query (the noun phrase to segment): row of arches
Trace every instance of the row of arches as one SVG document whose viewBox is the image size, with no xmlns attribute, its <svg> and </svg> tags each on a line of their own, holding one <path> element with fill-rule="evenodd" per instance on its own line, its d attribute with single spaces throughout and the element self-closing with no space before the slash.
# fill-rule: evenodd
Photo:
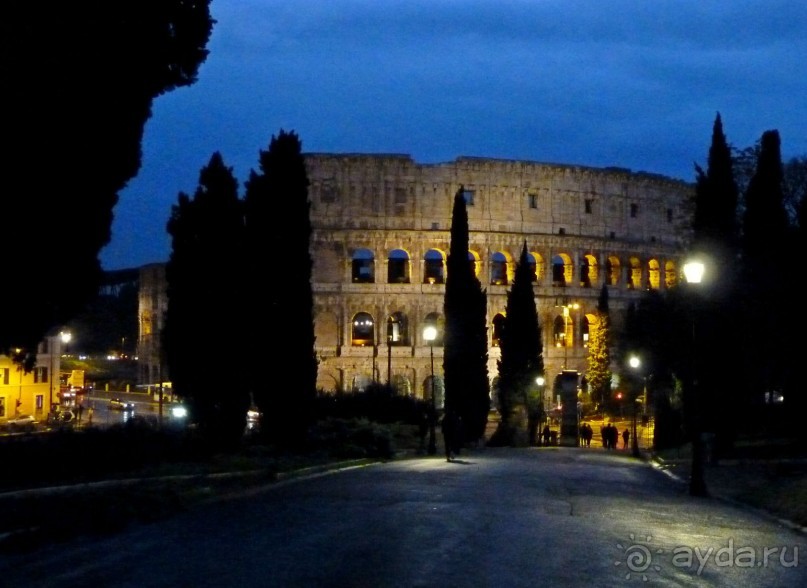
<svg viewBox="0 0 807 588">
<path fill-rule="evenodd" d="M 416 335 L 410 328 L 410 321 L 405 313 L 397 312 L 390 314 L 380 331 L 372 314 L 368 312 L 358 312 L 352 317 L 350 339 L 351 345 L 361 347 L 379 345 L 383 343 L 391 347 L 403 347 L 421 344 L 442 346 L 444 342 L 444 319 L 439 313 L 429 313 L 422 320 L 420 333 Z M 569 305 L 557 305 L 549 326 L 545 325 L 543 331 L 550 338 L 544 343 L 557 347 L 587 346 L 590 328 L 594 317 L 581 312 L 576 316 Z M 498 313 L 492 319 L 491 330 L 491 346 L 495 347 L 499 345 L 505 317 L 504 313 Z M 434 341 L 426 341 L 422 336 L 428 327 L 434 327 L 436 334 Z"/>
<path fill-rule="evenodd" d="M 538 252 L 530 252 L 527 256 L 533 282 L 557 287 L 576 286 L 591 288 L 604 284 L 610 286 L 623 286 L 629 289 L 652 289 L 669 288 L 676 285 L 678 273 L 676 262 L 670 260 L 662 261 L 653 257 L 643 262 L 638 256 L 629 256 L 624 260 L 615 254 L 606 256 L 602 267 L 596 255 L 590 253 L 580 256 L 576 266 L 572 256 L 567 253 L 553 254 L 548 265 Z M 446 276 L 446 253 L 434 248 L 426 251 L 422 260 L 422 276 L 413 276 L 413 264 L 408 252 L 403 249 L 394 249 L 390 251 L 386 260 L 386 284 L 406 284 L 419 282 L 426 284 L 444 284 Z M 483 282 L 492 285 L 509 285 L 514 277 L 516 262 L 507 251 L 495 251 L 490 255 L 487 280 L 481 278 L 482 261 L 478 253 L 469 250 L 468 259 L 476 276 Z M 375 256 L 370 249 L 360 248 L 353 252 L 351 263 L 351 279 L 354 284 L 372 284 L 380 281 L 377 272 Z"/>
</svg>

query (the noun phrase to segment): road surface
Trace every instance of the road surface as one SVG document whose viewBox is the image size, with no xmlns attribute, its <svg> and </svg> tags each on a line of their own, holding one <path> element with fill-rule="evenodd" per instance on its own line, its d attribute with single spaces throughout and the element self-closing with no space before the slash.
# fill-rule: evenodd
<svg viewBox="0 0 807 588">
<path fill-rule="evenodd" d="M 0 580 L 3 586 L 104 587 L 366 587 L 673 586 L 807 586 L 807 537 L 764 515 L 710 498 L 690 498 L 686 486 L 648 464 L 623 453 L 596 449 L 556 448 L 482 449 L 465 452 L 452 464 L 435 455 L 343 470 L 252 489 L 232 498 L 188 511 L 166 521 L 135 527 L 113 537 L 77 539 L 29 553 L 0 557 Z"/>
</svg>

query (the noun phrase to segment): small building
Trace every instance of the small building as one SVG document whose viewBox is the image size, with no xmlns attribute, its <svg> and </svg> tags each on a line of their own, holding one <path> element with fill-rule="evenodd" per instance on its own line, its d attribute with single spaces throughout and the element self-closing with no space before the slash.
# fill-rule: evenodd
<svg viewBox="0 0 807 588">
<path fill-rule="evenodd" d="M 25 372 L 7 356 L 0 354 L 0 424 L 4 424 L 10 419 L 24 415 L 32 415 L 36 421 L 45 421 L 53 405 L 58 404 L 60 388 L 58 377 L 54 378 L 52 374 L 60 374 L 60 340 L 57 334 L 45 338 L 38 346 L 36 366 L 29 372 Z"/>
</svg>

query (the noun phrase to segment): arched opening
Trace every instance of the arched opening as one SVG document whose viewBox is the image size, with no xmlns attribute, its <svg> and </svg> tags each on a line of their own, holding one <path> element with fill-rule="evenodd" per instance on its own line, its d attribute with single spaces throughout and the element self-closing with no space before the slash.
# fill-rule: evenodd
<svg viewBox="0 0 807 588">
<path fill-rule="evenodd" d="M 648 285 L 649 289 L 654 290 L 658 290 L 660 287 L 660 277 L 661 279 L 660 265 L 657 259 L 652 259 L 648 261 Z"/>
<path fill-rule="evenodd" d="M 665 264 L 665 285 L 667 288 L 671 288 L 677 285 L 677 274 L 678 274 L 675 262 L 671 261 L 667 261 Z"/>
<path fill-rule="evenodd" d="M 388 283 L 410 283 L 410 269 L 409 256 L 407 252 L 401 249 L 393 249 L 388 256 Z"/>
<path fill-rule="evenodd" d="M 374 254 L 368 249 L 362 248 L 356 250 L 352 257 L 352 279 L 353 283 L 374 283 Z"/>
<path fill-rule="evenodd" d="M 431 248 L 424 256 L 424 283 L 433 284 L 440 284 L 444 283 L 444 255 L 439 251 Z"/>
<path fill-rule="evenodd" d="M 409 345 L 408 326 L 408 322 L 406 316 L 400 312 L 395 312 L 387 318 L 387 341 L 390 346 L 404 346 Z"/>
<path fill-rule="evenodd" d="M 597 284 L 598 278 L 598 270 L 596 257 L 592 255 L 585 255 L 581 258 L 580 273 L 580 284 L 582 287 L 591 288 L 592 286 Z"/>
<path fill-rule="evenodd" d="M 364 346 L 373 345 L 375 340 L 375 327 L 373 318 L 369 313 L 363 312 L 359 312 L 353 318 L 351 328 L 351 337 L 353 346 Z"/>
<path fill-rule="evenodd" d="M 491 285 L 508 285 L 508 277 L 507 272 L 508 268 L 507 263 L 507 258 L 502 252 L 495 252 L 491 258 Z"/>
<path fill-rule="evenodd" d="M 609 256 L 606 261 L 606 268 L 607 284 L 611 286 L 618 286 L 620 282 L 619 279 L 621 268 L 619 259 L 614 256 Z"/>
<path fill-rule="evenodd" d="M 499 346 L 505 320 L 505 316 L 501 313 L 497 313 L 493 318 L 492 323 L 492 346 Z"/>
<path fill-rule="evenodd" d="M 640 260 L 636 257 L 631 257 L 629 261 L 629 272 L 627 286 L 630 289 L 640 289 L 642 281 L 642 270 Z"/>
</svg>

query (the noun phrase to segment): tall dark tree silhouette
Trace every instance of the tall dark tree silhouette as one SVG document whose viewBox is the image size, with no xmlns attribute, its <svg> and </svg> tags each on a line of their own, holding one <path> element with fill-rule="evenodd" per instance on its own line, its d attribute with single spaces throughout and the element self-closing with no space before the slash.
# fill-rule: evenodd
<svg viewBox="0 0 807 588">
<path fill-rule="evenodd" d="M 309 213 L 308 178 L 299 138 L 295 133 L 281 130 L 277 136 L 273 136 L 267 150 L 259 152 L 260 173 L 251 170 L 245 197 L 249 276 L 250 347 L 249 378 L 254 401 L 263 414 L 262 433 L 272 442 L 288 446 L 302 443 L 313 416 L 313 401 L 316 395 L 317 363 L 314 346 L 313 293 L 311 284 L 312 262 L 310 243 L 312 230 Z M 268 379 L 266 370 L 265 359 L 269 338 L 282 342 L 284 361 L 282 378 Z"/>
<path fill-rule="evenodd" d="M 747 320 L 745 333 L 749 336 L 747 349 L 751 343 L 756 349 L 754 360 L 760 372 L 748 378 L 749 392 L 759 396 L 759 392 L 782 391 L 787 381 L 794 377 L 787 374 L 798 365 L 787 352 L 794 347 L 790 337 L 798 333 L 797 329 L 787 329 L 789 307 L 782 302 L 787 300 L 799 260 L 793 258 L 794 242 L 783 201 L 781 143 L 778 131 L 770 130 L 763 133 L 760 142 L 760 149 L 755 173 L 749 183 L 745 198 L 745 210 L 743 220 L 743 259 L 745 306 Z"/>
<path fill-rule="evenodd" d="M 467 441 L 478 441 L 484 436 L 490 405 L 487 359 L 486 311 L 487 299 L 474 270 L 474 262 L 469 259 L 469 230 L 467 210 L 463 187 L 459 188 L 454 198 L 452 217 L 450 250 L 447 261 L 447 273 L 444 302 L 445 327 L 444 350 L 445 403 L 446 410 L 455 409 L 463 421 L 463 432 Z"/>
<path fill-rule="evenodd" d="M 718 112 L 713 126 L 712 141 L 710 146 L 706 171 L 696 164 L 696 185 L 692 248 L 695 252 L 706 251 L 713 260 L 709 271 L 715 273 L 711 277 L 711 283 L 728 292 L 734 282 L 734 276 L 738 263 L 739 245 L 738 190 L 733 171 L 733 162 L 730 149 L 723 130 L 722 120 Z"/>
<path fill-rule="evenodd" d="M 141 167 L 141 137 L 155 97 L 195 82 L 198 68 L 207 56 L 206 45 L 213 26 L 207 0 L 151 0 L 139 2 L 7 2 L 0 23 L 0 68 L 3 83 L 2 173 L 5 185 L 12 190 L 5 199 L 3 236 L 14 267 L 14 287 L 0 289 L 0 307 L 14 310 L 5 314 L 0 336 L 0 352 L 32 365 L 37 344 L 45 336 L 65 324 L 96 296 L 103 276 L 97 255 L 110 239 L 111 224 L 118 194 Z M 70 287 L 56 286 L 55 260 L 69 260 Z M 57 156 L 49 157 L 48 152 L 61 143 Z M 98 67 L 101 54 L 104 66 Z"/>
<path fill-rule="evenodd" d="M 238 195 L 238 185 L 231 168 L 226 167 L 220 154 L 215 152 L 209 162 L 200 172 L 199 185 L 192 198 L 181 192 L 166 227 L 172 238 L 172 250 L 166 269 L 168 303 L 165 320 L 164 341 L 168 367 L 175 392 L 189 402 L 193 419 L 197 422 L 205 437 L 217 446 L 230 447 L 237 445 L 244 433 L 249 399 L 242 361 L 244 342 L 243 236 L 243 204 Z M 213 358 L 226 368 L 214 374 L 204 366 Z"/>
<path fill-rule="evenodd" d="M 740 272 L 739 194 L 733 167 L 734 163 L 729 145 L 724 134 L 721 117 L 718 112 L 714 122 L 706 172 L 696 164 L 696 185 L 691 254 L 707 263 L 705 283 L 700 286 L 700 303 L 721 308 L 720 312 L 701 312 L 698 342 L 702 348 L 709 349 L 711 366 L 729 366 L 735 361 L 737 350 L 733 346 L 722 344 L 727 340 L 738 340 L 743 323 L 739 304 L 738 279 Z M 720 436 L 725 440 L 734 436 L 728 427 L 737 420 L 732 412 L 738 403 L 728 396 L 735 395 L 740 377 L 745 377 L 736 369 L 702 369 L 698 374 L 701 412 L 703 421 L 713 430 L 721 428 Z"/>
<path fill-rule="evenodd" d="M 498 393 L 501 421 L 488 444 L 498 446 L 516 444 L 520 442 L 520 430 L 525 421 L 529 391 L 536 386 L 536 378 L 544 373 L 542 338 L 534 295 L 532 281 L 533 271 L 528 261 L 528 253 L 525 241 L 516 267 L 513 284 L 507 295 L 506 313 L 501 332 L 500 341 L 501 357 L 498 361 Z"/>
<path fill-rule="evenodd" d="M 600 405 L 602 411 L 610 400 L 612 372 L 611 371 L 611 325 L 608 287 L 603 283 L 598 301 L 596 320 L 591 326 L 590 330 L 588 359 L 586 376 L 592 400 Z"/>
</svg>

